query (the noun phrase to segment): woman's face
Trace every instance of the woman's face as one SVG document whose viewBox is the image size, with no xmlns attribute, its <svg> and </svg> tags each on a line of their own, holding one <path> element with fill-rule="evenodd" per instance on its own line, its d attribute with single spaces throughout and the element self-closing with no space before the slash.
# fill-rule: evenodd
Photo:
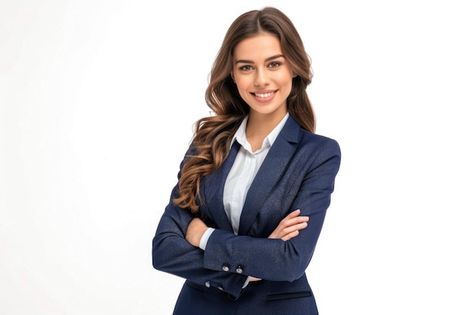
<svg viewBox="0 0 473 315">
<path fill-rule="evenodd" d="M 255 36 L 245 39 L 238 43 L 234 49 L 233 56 L 233 60 L 232 75 L 240 95 L 243 99 L 250 107 L 250 114 L 269 114 L 282 117 L 287 113 L 287 105 L 286 100 L 291 91 L 293 74 L 291 70 L 288 62 L 282 54 L 280 43 L 277 37 L 268 33 L 261 33 Z"/>
</svg>

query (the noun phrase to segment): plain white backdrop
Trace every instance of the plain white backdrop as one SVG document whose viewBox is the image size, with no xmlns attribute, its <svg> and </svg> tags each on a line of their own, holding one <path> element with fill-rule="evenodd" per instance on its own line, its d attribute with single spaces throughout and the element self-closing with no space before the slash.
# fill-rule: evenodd
<svg viewBox="0 0 473 315">
<path fill-rule="evenodd" d="M 151 263 L 151 240 L 176 181 L 179 164 L 192 137 L 194 121 L 209 113 L 203 97 L 212 63 L 229 24 L 243 12 L 269 5 L 279 8 L 290 17 L 298 29 L 313 63 L 314 79 L 308 91 L 317 117 L 317 133 L 336 139 L 342 148 L 342 160 L 332 199 L 317 247 L 307 273 L 322 315 L 473 314 L 473 243 L 473 167 L 472 138 L 473 74 L 472 11 L 467 1 L 433 1 L 411 0 L 389 1 L 222 1 L 119 1 L 103 0 L 61 1 L 1 0 L 0 13 L 0 313 L 5 315 L 48 314 L 89 315 L 170 314 L 184 279 L 154 270 Z"/>
</svg>

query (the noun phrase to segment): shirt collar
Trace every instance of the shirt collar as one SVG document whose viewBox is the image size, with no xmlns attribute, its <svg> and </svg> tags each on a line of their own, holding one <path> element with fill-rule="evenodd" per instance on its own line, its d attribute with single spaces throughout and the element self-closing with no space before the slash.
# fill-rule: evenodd
<svg viewBox="0 0 473 315">
<path fill-rule="evenodd" d="M 248 114 L 242 121 L 239 127 L 232 138 L 231 147 L 236 139 L 247 151 L 251 152 L 251 146 L 247 140 L 246 135 L 246 127 L 248 119 Z M 285 116 L 281 120 L 265 138 L 263 142 L 262 148 L 253 153 L 259 152 L 263 148 L 267 146 L 268 147 L 272 146 L 278 135 L 285 123 L 289 116 L 289 112 L 287 112 Z"/>
</svg>

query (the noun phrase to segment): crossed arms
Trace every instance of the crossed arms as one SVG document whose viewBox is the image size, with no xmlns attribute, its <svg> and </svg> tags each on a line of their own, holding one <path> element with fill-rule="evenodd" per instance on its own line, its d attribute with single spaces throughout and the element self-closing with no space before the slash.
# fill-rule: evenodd
<svg viewBox="0 0 473 315">
<path fill-rule="evenodd" d="M 187 209 L 183 209 L 173 204 L 171 200 L 178 195 L 178 184 L 173 189 L 170 200 L 158 225 L 152 244 L 153 268 L 179 276 L 202 285 L 206 283 L 219 288 L 230 295 L 234 299 L 238 299 L 243 289 L 242 288 L 248 276 L 274 281 L 294 281 L 303 275 L 312 257 L 323 223 L 326 211 L 330 204 L 330 196 L 333 191 L 335 178 L 340 166 L 341 153 L 338 143 L 329 138 L 315 154 L 306 173 L 296 196 L 287 213 L 292 209 L 300 209 L 302 215 L 309 217 L 310 221 L 306 228 L 300 230 L 297 236 L 287 240 L 236 235 L 231 232 L 219 229 L 214 230 L 208 239 L 205 251 L 189 243 L 186 239 L 187 228 L 194 217 Z M 179 180 L 184 162 L 183 158 L 178 175 Z"/>
</svg>

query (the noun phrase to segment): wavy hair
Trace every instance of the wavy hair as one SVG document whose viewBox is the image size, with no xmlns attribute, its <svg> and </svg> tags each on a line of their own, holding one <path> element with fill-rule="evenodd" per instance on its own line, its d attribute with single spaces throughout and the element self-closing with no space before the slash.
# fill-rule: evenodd
<svg viewBox="0 0 473 315">
<path fill-rule="evenodd" d="M 261 33 L 269 33 L 274 35 L 279 39 L 282 51 L 295 75 L 292 82 L 292 89 L 287 99 L 287 110 L 303 129 L 311 132 L 315 132 L 315 117 L 306 90 L 312 79 L 310 60 L 304 48 L 303 43 L 294 25 L 286 15 L 276 8 L 268 7 L 259 10 L 253 10 L 240 15 L 230 26 L 225 36 L 211 70 L 209 84 L 206 90 L 205 97 L 206 103 L 215 114 L 211 116 L 202 118 L 196 121 L 194 134 L 191 145 L 194 154 L 186 154 L 185 161 L 178 183 L 179 195 L 172 199 L 175 205 L 190 210 L 192 214 L 197 214 L 204 199 L 200 196 L 200 188 L 201 178 L 209 174 L 221 166 L 229 153 L 231 140 L 243 119 L 249 112 L 249 107 L 241 97 L 231 77 L 233 54 L 235 46 L 243 40 Z"/>
</svg>

